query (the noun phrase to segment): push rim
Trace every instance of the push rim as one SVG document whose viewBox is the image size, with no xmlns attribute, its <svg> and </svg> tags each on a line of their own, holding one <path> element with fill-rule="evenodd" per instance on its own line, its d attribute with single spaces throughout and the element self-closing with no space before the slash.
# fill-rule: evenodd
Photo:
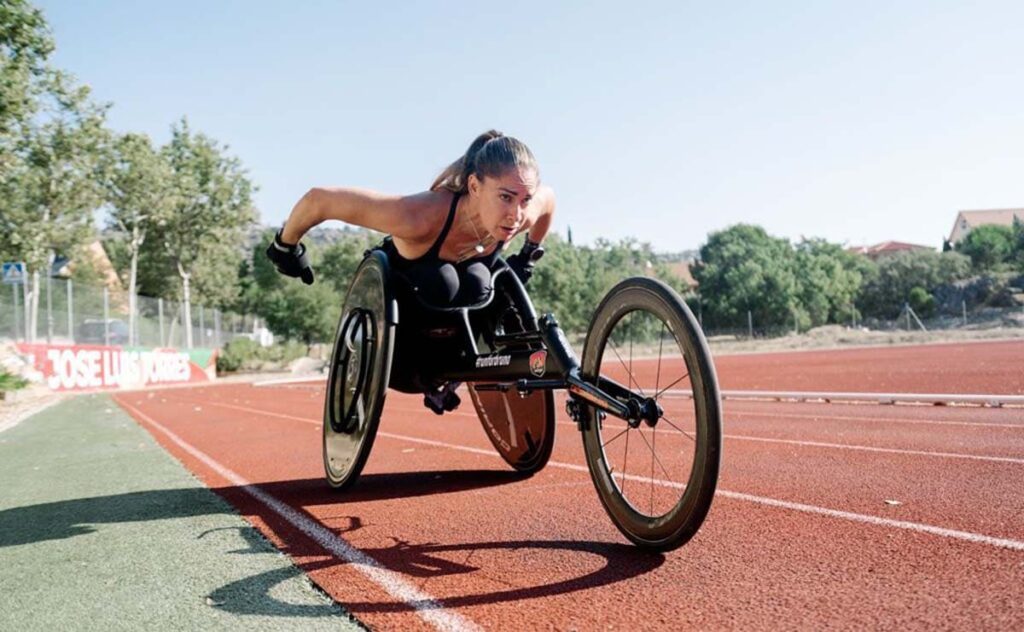
<svg viewBox="0 0 1024 632">
<path fill-rule="evenodd" d="M 332 355 L 325 406 L 323 433 L 323 453 L 325 470 L 328 481 L 334 488 L 344 488 L 354 483 L 366 462 L 375 437 L 388 383 L 393 340 L 392 333 L 394 318 L 387 310 L 393 309 L 387 287 L 387 262 L 375 250 L 363 262 L 357 270 L 344 303 Z"/>
</svg>

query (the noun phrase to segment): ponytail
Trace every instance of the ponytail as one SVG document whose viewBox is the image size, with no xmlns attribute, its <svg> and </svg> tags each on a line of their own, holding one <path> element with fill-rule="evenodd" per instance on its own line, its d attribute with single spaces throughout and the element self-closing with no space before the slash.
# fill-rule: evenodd
<svg viewBox="0 0 1024 632">
<path fill-rule="evenodd" d="M 506 136 L 497 130 L 490 130 L 478 136 L 470 145 L 465 154 L 451 164 L 438 176 L 430 187 L 430 191 L 446 190 L 456 194 L 465 194 L 468 190 L 468 177 L 472 174 L 476 174 L 478 178 L 501 175 L 510 168 L 531 169 L 539 173 L 535 158 L 527 146 L 519 140 Z"/>
</svg>

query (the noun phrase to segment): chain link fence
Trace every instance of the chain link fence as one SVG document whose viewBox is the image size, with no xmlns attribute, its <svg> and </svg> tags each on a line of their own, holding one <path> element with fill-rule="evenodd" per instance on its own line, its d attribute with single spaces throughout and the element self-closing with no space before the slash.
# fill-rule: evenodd
<svg viewBox="0 0 1024 632">
<path fill-rule="evenodd" d="M 0 286 L 0 337 L 16 341 L 55 344 L 96 344 L 187 349 L 192 348 L 219 348 L 236 338 L 259 339 L 262 325 L 258 318 L 195 305 L 187 311 L 185 303 L 137 295 L 132 318 L 132 306 L 127 292 L 77 283 L 65 278 L 41 278 L 34 328 L 31 316 L 31 306 L 26 307 L 26 298 L 32 300 L 21 284 Z M 190 311 L 190 321 L 185 312 Z"/>
</svg>

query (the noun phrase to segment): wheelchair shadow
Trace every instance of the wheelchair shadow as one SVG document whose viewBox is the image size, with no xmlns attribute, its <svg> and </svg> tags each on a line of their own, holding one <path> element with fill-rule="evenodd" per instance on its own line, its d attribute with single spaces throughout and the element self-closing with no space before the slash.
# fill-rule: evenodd
<svg viewBox="0 0 1024 632">
<path fill-rule="evenodd" d="M 323 478 L 282 481 L 258 484 L 260 488 L 277 497 L 289 497 L 304 506 L 330 504 L 341 504 L 418 497 L 467 491 L 506 485 L 528 480 L 529 476 L 510 470 L 438 470 L 392 473 L 363 473 L 352 487 L 341 491 L 330 488 Z"/>
<path fill-rule="evenodd" d="M 494 569 L 452 561 L 449 557 L 470 560 L 479 552 L 507 552 L 510 557 L 521 557 L 524 551 L 557 554 L 563 562 L 566 552 L 578 558 L 599 558 L 602 562 L 598 568 L 576 576 L 544 583 L 529 584 L 532 577 L 544 577 L 543 572 L 533 576 L 511 576 L 503 578 L 503 583 L 513 586 L 503 589 L 443 597 L 438 606 L 445 608 L 516 602 L 583 591 L 639 577 L 660 567 L 666 560 L 663 554 L 644 551 L 631 545 L 592 541 L 546 540 L 510 540 L 445 544 L 431 543 L 413 544 L 396 540 L 395 544 L 386 548 L 365 548 L 361 550 L 391 570 L 426 579 L 436 577 L 464 574 L 469 577 L 480 571 L 487 580 L 494 580 Z M 403 612 L 408 610 L 408 604 L 400 601 L 386 602 L 345 602 L 344 607 L 354 614 Z M 321 561 L 320 568 L 332 565 Z M 557 567 L 564 570 L 564 562 Z M 517 580 L 523 585 L 515 586 Z"/>
<path fill-rule="evenodd" d="M 130 523 L 208 515 L 241 513 L 259 518 L 285 542 L 281 550 L 297 559 L 316 560 L 293 567 L 281 568 L 236 580 L 212 592 L 211 598 L 225 603 L 220 608 L 238 613 L 318 617 L 337 613 L 334 607 L 283 604 L 273 596 L 274 586 L 301 573 L 348 564 L 345 560 L 323 558 L 324 550 L 263 504 L 256 502 L 245 488 L 229 486 L 214 489 L 198 488 L 152 490 L 89 498 L 66 500 L 0 510 L 0 548 L 84 536 L 102 531 L 103 524 Z M 388 569 L 417 578 L 494 573 L 494 569 L 452 560 L 472 560 L 473 552 L 506 551 L 513 556 L 525 550 L 601 558 L 604 563 L 582 575 L 538 585 L 511 587 L 497 591 L 444 598 L 444 607 L 520 601 L 574 592 L 638 577 L 662 565 L 665 556 L 646 552 L 627 544 L 587 541 L 513 539 L 497 541 L 445 544 L 396 541 L 391 546 L 359 549 Z M 352 489 L 339 493 L 329 488 L 322 478 L 260 483 L 257 487 L 296 508 L 353 503 L 446 493 L 507 485 L 524 479 L 524 475 L 508 470 L 449 470 L 384 474 L 365 474 Z M 361 602 L 344 604 L 353 614 L 408 611 L 407 602 Z M 248 527 L 239 530 L 249 547 L 228 551 L 224 554 L 250 554 L 267 550 L 257 546 L 264 536 Z M 342 515 L 325 519 L 333 524 L 347 520 L 347 527 L 326 526 L 338 534 L 354 532 L 363 526 L 359 515 Z M 586 562 L 581 567 L 594 568 L 593 562 Z"/>
</svg>

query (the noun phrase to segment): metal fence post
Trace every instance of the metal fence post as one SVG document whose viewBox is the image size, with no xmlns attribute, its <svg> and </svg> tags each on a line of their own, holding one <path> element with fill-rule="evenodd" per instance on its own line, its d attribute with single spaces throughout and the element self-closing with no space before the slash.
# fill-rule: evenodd
<svg viewBox="0 0 1024 632">
<path fill-rule="evenodd" d="M 963 325 L 966 326 L 968 321 L 967 320 L 966 300 L 962 300 L 962 311 Z"/>
<path fill-rule="evenodd" d="M 73 324 L 73 296 L 72 281 L 69 277 L 66 281 L 67 312 L 68 336 L 72 343 L 74 343 L 75 339 Z"/>
<path fill-rule="evenodd" d="M 14 340 L 17 341 L 20 336 L 20 310 L 18 294 L 18 284 L 12 284 L 11 286 L 13 299 L 14 317 Z"/>
<path fill-rule="evenodd" d="M 205 334 L 205 319 L 204 306 L 200 304 L 199 309 L 199 330 L 200 328 L 199 345 L 200 347 L 205 348 L 206 335 Z"/>
<path fill-rule="evenodd" d="M 753 338 L 752 317 L 752 313 L 749 309 L 747 313 L 748 317 L 748 334 L 750 338 Z"/>
<path fill-rule="evenodd" d="M 159 337 L 158 346 L 162 347 L 165 346 L 164 339 L 165 335 L 164 330 L 164 318 L 163 299 L 158 297 L 158 311 L 159 333 Z"/>
<path fill-rule="evenodd" d="M 215 348 L 220 348 L 221 344 L 221 314 L 219 309 L 215 309 L 214 314 L 214 344 Z"/>
<path fill-rule="evenodd" d="M 51 265 L 46 279 L 47 301 L 47 344 L 52 344 L 53 330 L 52 297 L 52 265 Z"/>
<path fill-rule="evenodd" d="M 103 309 L 104 331 L 104 344 L 109 346 L 110 342 L 109 321 L 109 290 L 105 285 L 103 288 Z"/>
</svg>

